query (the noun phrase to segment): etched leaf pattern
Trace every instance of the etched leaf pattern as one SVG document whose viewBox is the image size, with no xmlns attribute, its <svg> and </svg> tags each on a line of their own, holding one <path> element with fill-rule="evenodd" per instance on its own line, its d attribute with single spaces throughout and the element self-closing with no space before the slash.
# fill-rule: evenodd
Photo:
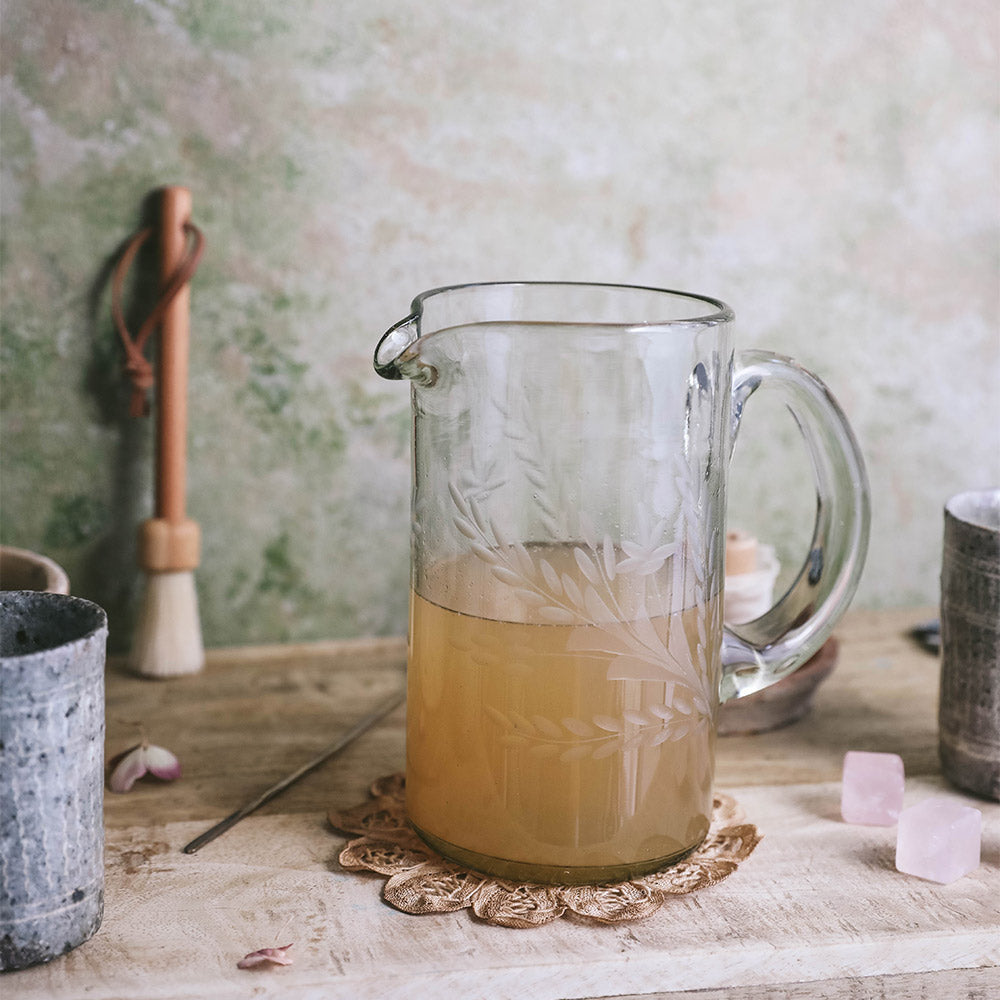
<svg viewBox="0 0 1000 1000">
<path fill-rule="evenodd" d="M 650 709 L 640 711 L 628 710 L 619 718 L 597 714 L 589 721 L 570 717 L 554 720 L 535 715 L 529 719 L 517 713 L 504 714 L 489 706 L 484 709 L 502 731 L 504 744 L 524 747 L 530 755 L 539 758 L 557 758 L 563 762 L 587 759 L 600 760 L 616 753 L 647 747 L 655 747 L 667 742 L 680 740 L 708 723 L 709 709 L 706 702 L 695 708 L 693 702 L 686 713 L 678 713 L 669 705 L 655 706 L 662 715 Z"/>
<path fill-rule="evenodd" d="M 620 718 L 598 715 L 590 719 L 527 717 L 486 708 L 508 744 L 523 746 L 534 756 L 565 761 L 596 759 L 681 739 L 709 723 L 712 714 L 705 615 L 696 615 L 696 637 L 680 627 L 670 628 L 665 636 L 654 626 L 653 617 L 666 618 L 685 607 L 707 606 L 707 535 L 700 518 L 707 487 L 696 457 L 700 444 L 688 435 L 675 460 L 673 476 L 678 502 L 671 543 L 663 543 L 669 524 L 665 521 L 651 522 L 640 538 L 623 540 L 619 548 L 609 534 L 599 535 L 585 515 L 580 515 L 577 535 L 582 541 L 571 548 L 578 575 L 560 571 L 542 552 L 533 553 L 485 511 L 488 499 L 505 482 L 491 466 L 463 473 L 449 484 L 454 528 L 466 547 L 545 624 L 572 625 L 567 651 L 608 661 L 607 679 L 665 682 L 665 704 L 625 711 Z M 541 444 L 530 437 L 528 421 L 517 421 L 508 432 L 522 471 L 532 485 L 542 518 L 553 526 L 567 515 L 552 501 L 543 464 L 536 457 Z M 642 590 L 641 614 L 622 608 L 613 583 L 621 575 L 629 575 Z M 688 403 L 688 427 L 698 428 L 697 406 L 704 403 L 694 377 Z M 668 594 L 661 589 L 662 569 L 670 558 L 673 584 Z"/>
</svg>

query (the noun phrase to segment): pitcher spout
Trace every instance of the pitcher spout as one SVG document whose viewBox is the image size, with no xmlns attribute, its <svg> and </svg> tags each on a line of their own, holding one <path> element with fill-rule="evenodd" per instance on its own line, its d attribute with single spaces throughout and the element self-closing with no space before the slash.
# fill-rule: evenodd
<svg viewBox="0 0 1000 1000">
<path fill-rule="evenodd" d="M 433 386 L 437 380 L 437 369 L 421 360 L 417 346 L 419 335 L 419 316 L 412 314 L 391 327 L 381 338 L 375 350 L 374 359 L 374 367 L 377 374 L 386 379 L 393 380 L 408 379 L 424 386 Z"/>
</svg>

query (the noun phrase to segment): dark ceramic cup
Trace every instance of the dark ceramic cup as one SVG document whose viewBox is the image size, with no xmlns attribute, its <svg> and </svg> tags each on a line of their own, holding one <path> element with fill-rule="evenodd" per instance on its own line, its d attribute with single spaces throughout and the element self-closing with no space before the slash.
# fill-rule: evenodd
<svg viewBox="0 0 1000 1000">
<path fill-rule="evenodd" d="M 942 652 L 939 715 L 939 748 L 943 772 L 954 785 L 983 797 L 1000 800 L 1000 488 L 963 493 L 950 499 L 946 505 L 941 584 L 941 630 Z"/>
<path fill-rule="evenodd" d="M 103 913 L 103 794 L 104 676 L 107 630 L 106 612 L 93 603 L 67 595 L 27 591 L 0 592 L 0 970 L 18 969 L 50 960 L 89 940 L 99 928 Z"/>
</svg>

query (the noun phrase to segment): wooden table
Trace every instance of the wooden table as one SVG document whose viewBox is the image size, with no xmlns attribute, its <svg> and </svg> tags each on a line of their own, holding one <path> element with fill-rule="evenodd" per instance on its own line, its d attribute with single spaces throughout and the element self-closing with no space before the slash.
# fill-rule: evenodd
<svg viewBox="0 0 1000 1000">
<path fill-rule="evenodd" d="M 723 884 L 674 899 L 647 921 L 604 928 L 562 920 L 528 931 L 479 924 L 466 912 L 416 917 L 396 912 L 380 900 L 381 878 L 342 871 L 335 860 L 343 842 L 325 820 L 326 810 L 362 802 L 371 779 L 403 768 L 403 708 L 399 709 L 340 755 L 194 856 L 181 854 L 181 845 L 307 759 L 403 683 L 404 642 L 384 640 L 213 651 L 201 676 L 157 682 L 131 678 L 113 664 L 108 677 L 108 756 L 136 742 L 139 721 L 152 741 L 168 746 L 180 756 L 185 776 L 171 784 L 141 781 L 130 794 L 106 796 L 107 870 L 105 923 L 95 939 L 57 961 L 0 978 L 0 992 L 11 1000 L 282 997 L 287 998 L 548 998 L 665 996 L 698 998 L 953 997 L 1000 995 L 1000 806 L 959 795 L 940 777 L 936 748 L 937 659 L 913 645 L 905 631 L 927 611 L 852 612 L 838 629 L 841 659 L 804 720 L 771 734 L 720 739 L 716 785 L 736 796 L 765 838 L 751 857 Z M 839 818 L 839 781 L 843 755 L 849 748 L 898 752 L 906 764 L 908 805 L 932 794 L 952 795 L 983 810 L 984 854 L 980 870 L 944 887 L 894 871 L 895 829 L 848 826 Z M 253 972 L 235 968 L 245 952 L 292 941 L 294 965 Z"/>
</svg>

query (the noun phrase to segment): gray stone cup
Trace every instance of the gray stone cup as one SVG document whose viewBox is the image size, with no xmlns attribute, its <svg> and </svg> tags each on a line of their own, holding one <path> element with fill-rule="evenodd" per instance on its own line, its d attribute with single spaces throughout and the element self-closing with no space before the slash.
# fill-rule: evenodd
<svg viewBox="0 0 1000 1000">
<path fill-rule="evenodd" d="M 89 940 L 99 928 L 103 914 L 104 871 L 103 844 L 104 671 L 107 631 L 106 612 L 93 603 L 67 595 L 28 591 L 0 592 L 0 970 L 18 969 L 50 960 Z"/>
<path fill-rule="evenodd" d="M 1000 489 L 965 492 L 950 499 L 946 505 L 941 584 L 941 671 L 939 713 L 939 748 L 943 773 L 957 787 L 991 799 L 1000 800 Z"/>
</svg>

